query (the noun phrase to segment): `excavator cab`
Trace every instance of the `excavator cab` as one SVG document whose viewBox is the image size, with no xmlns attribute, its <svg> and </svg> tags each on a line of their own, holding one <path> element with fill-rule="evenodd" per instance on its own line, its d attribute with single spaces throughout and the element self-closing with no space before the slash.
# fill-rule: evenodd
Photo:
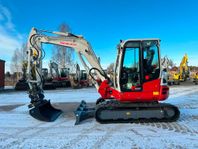
<svg viewBox="0 0 198 149">
<path fill-rule="evenodd" d="M 116 96 L 117 100 L 121 101 L 132 102 L 149 102 L 156 101 L 156 102 L 167 99 L 168 97 L 167 77 L 166 73 L 162 71 L 160 60 L 160 40 L 158 39 L 130 39 L 120 43 L 118 47 L 118 53 L 115 70 L 115 74 L 114 81 L 115 87 L 120 93 L 119 97 Z"/>
<path fill-rule="evenodd" d="M 143 83 L 146 82 L 154 80 L 158 78 L 159 78 L 160 72 L 159 53 L 158 44 L 157 40 L 147 40 L 145 41 L 129 41 L 125 43 L 124 48 L 121 64 L 121 74 L 120 81 L 121 91 L 141 91 L 143 86 Z"/>
</svg>

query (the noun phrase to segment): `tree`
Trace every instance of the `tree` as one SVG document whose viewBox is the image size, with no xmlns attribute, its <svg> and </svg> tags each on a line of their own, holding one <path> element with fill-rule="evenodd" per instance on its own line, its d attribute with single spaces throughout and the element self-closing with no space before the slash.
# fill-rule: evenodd
<svg viewBox="0 0 198 149">
<path fill-rule="evenodd" d="M 176 65 L 171 58 L 170 60 L 169 58 L 169 65 L 171 68 L 175 66 L 176 66 Z"/>
<path fill-rule="evenodd" d="M 114 63 L 111 63 L 107 68 L 107 73 L 110 74 L 114 72 Z"/>
<path fill-rule="evenodd" d="M 112 63 L 107 67 L 107 74 L 111 81 L 112 80 L 113 82 L 115 74 L 114 73 L 114 65 L 116 64 Z"/>
<path fill-rule="evenodd" d="M 21 49 L 20 50 L 21 54 L 20 59 L 21 57 L 21 62 L 27 61 L 27 44 L 23 43 Z"/>
<path fill-rule="evenodd" d="M 20 53 L 19 49 L 17 49 L 19 48 L 15 49 L 11 60 L 11 67 L 10 65 L 11 71 L 12 73 L 17 72 L 19 72 L 20 68 L 21 68 L 20 59 L 21 54 Z"/>
<path fill-rule="evenodd" d="M 17 73 L 22 72 L 22 66 L 25 60 L 26 62 L 27 58 L 27 53 L 26 55 L 27 48 L 26 44 L 22 44 L 21 48 L 19 50 L 18 48 L 14 50 L 14 51 L 11 61 L 10 69 L 12 73 L 16 72 Z M 18 79 L 18 76 L 17 77 Z"/>
<path fill-rule="evenodd" d="M 161 62 L 163 67 L 169 69 L 170 68 L 172 68 L 177 65 L 172 61 L 174 60 L 171 59 L 167 57 L 169 56 L 165 56 L 161 58 Z"/>
<path fill-rule="evenodd" d="M 74 50 L 71 48 L 64 47 L 62 46 L 56 46 L 58 45 L 54 46 L 53 51 L 53 53 L 52 60 L 58 64 L 60 66 L 58 67 L 65 68 L 67 67 L 65 66 L 70 66 L 72 65 L 74 60 L 73 59 Z M 62 32 L 70 32 L 71 30 L 69 26 L 70 25 L 65 24 L 67 23 L 62 23 L 59 27 L 59 31 Z"/>
<path fill-rule="evenodd" d="M 8 70 L 5 74 L 5 78 L 6 77 L 10 78 L 11 76 L 10 72 Z"/>
</svg>

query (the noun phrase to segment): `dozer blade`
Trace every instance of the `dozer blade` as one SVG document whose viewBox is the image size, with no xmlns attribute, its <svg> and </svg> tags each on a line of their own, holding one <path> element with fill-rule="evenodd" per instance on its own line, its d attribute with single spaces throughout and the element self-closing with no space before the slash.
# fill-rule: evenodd
<svg viewBox="0 0 198 149">
<path fill-rule="evenodd" d="M 43 121 L 50 122 L 52 122 L 56 120 L 62 112 L 61 110 L 55 108 L 51 105 L 50 100 L 44 100 L 40 103 L 37 103 L 32 109 L 31 108 L 29 112 L 30 114 L 30 115 L 36 119 Z"/>
<path fill-rule="evenodd" d="M 75 117 L 76 115 L 76 120 L 75 125 L 81 124 L 80 123 L 80 122 L 89 118 L 90 118 L 94 117 L 95 113 L 95 108 L 91 108 L 87 107 L 87 105 L 85 101 L 83 99 L 80 104 L 76 110 L 75 112 L 74 110 Z"/>
</svg>

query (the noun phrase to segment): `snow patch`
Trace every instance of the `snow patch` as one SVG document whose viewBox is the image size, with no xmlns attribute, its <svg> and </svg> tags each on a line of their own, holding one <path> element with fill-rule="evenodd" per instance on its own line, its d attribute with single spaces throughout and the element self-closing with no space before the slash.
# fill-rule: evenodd
<svg viewBox="0 0 198 149">
<path fill-rule="evenodd" d="M 170 93 L 170 97 L 167 102 L 174 104 L 180 108 L 181 116 L 177 122 L 169 123 L 153 123 L 131 124 L 109 124 L 105 125 L 97 123 L 94 119 L 89 119 L 85 121 L 80 125 L 74 126 L 75 118 L 62 114 L 55 122 L 49 123 L 39 121 L 31 117 L 28 113 L 28 108 L 29 100 L 25 92 L 21 92 L 5 94 L 0 94 L 0 106 L 5 105 L 12 105 L 20 103 L 26 104 L 9 111 L 4 111 L 0 112 L 0 148 L 8 149 L 13 148 L 37 148 L 52 149 L 54 148 L 59 149 L 63 148 L 88 149 L 96 148 L 105 149 L 119 149 L 124 148 L 128 149 L 135 148 L 152 148 L 156 149 L 161 148 L 198 148 L 198 101 L 197 103 L 198 95 L 198 86 L 190 86 L 186 87 L 171 88 Z M 89 102 L 94 102 L 99 96 L 95 89 L 89 88 L 90 89 L 68 90 L 45 91 L 46 98 L 51 98 L 51 102 L 79 102 L 83 99 Z"/>
</svg>

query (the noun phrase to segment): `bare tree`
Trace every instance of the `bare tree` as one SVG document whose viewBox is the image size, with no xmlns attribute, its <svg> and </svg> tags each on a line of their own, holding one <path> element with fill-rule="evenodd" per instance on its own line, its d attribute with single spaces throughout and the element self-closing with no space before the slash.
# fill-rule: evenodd
<svg viewBox="0 0 198 149">
<path fill-rule="evenodd" d="M 175 66 L 176 66 L 176 65 L 171 58 L 170 60 L 169 58 L 169 65 L 171 68 Z"/>
<path fill-rule="evenodd" d="M 112 80 L 113 82 L 114 77 L 115 73 L 114 75 L 114 65 L 116 64 L 112 63 L 107 67 L 107 74 L 111 81 Z"/>
<path fill-rule="evenodd" d="M 73 58 L 74 50 L 72 48 L 68 48 L 61 46 L 54 46 L 53 51 L 53 53 L 52 60 L 56 62 L 61 68 L 65 68 L 67 66 L 71 66 L 73 63 Z M 70 32 L 71 30 L 69 26 L 70 25 L 65 24 L 67 23 L 62 23 L 59 27 L 59 31 L 64 32 Z"/>
<path fill-rule="evenodd" d="M 11 64 L 10 69 L 11 67 L 11 72 L 14 73 L 15 73 L 18 72 L 16 73 L 20 72 L 21 67 L 20 58 L 20 50 L 19 49 L 15 49 L 14 53 L 12 57 Z M 17 80 L 19 78 L 18 74 L 17 76 L 16 74 Z"/>
<path fill-rule="evenodd" d="M 10 68 L 12 73 L 14 73 L 19 74 L 17 73 L 22 72 L 22 68 L 24 61 L 28 60 L 27 59 L 26 52 L 27 48 L 26 44 L 23 44 L 21 48 L 19 50 L 18 48 L 16 49 L 15 50 L 12 57 L 11 62 Z M 19 77 L 18 75 L 17 78 Z"/>
<path fill-rule="evenodd" d="M 19 61 L 20 57 L 19 59 L 20 56 L 19 51 L 18 47 L 16 50 L 15 48 L 11 61 L 11 66 L 10 66 L 12 74 L 13 72 L 17 72 L 18 71 L 20 66 L 19 65 Z"/>
<path fill-rule="evenodd" d="M 107 68 L 107 73 L 110 74 L 114 72 L 114 63 L 111 63 Z"/>
<path fill-rule="evenodd" d="M 7 78 L 11 77 L 11 74 L 8 70 L 5 74 L 5 77 L 9 77 Z"/>
<path fill-rule="evenodd" d="M 168 68 L 172 68 L 177 65 L 173 62 L 174 61 L 167 56 L 165 56 L 161 58 L 161 60 L 162 66 L 168 69 Z"/>
<path fill-rule="evenodd" d="M 23 43 L 21 49 L 20 48 L 21 57 L 20 55 L 21 61 L 22 62 L 27 61 L 27 44 Z"/>
</svg>

